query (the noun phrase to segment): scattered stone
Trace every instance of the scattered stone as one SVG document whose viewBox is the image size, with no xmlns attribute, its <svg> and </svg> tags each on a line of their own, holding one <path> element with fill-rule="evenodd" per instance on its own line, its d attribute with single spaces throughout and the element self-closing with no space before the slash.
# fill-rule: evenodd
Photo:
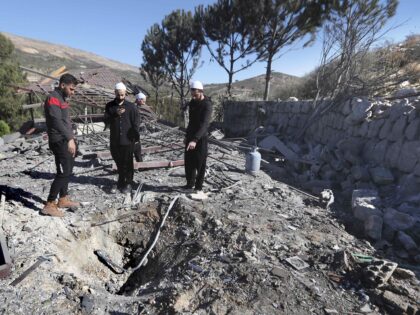
<svg viewBox="0 0 420 315">
<path fill-rule="evenodd" d="M 394 178 L 392 174 L 389 169 L 382 167 L 375 167 L 377 168 L 372 168 L 369 170 L 373 180 L 376 184 L 381 185 L 385 185 L 390 184 L 394 182 Z"/>
<path fill-rule="evenodd" d="M 416 276 L 414 272 L 410 270 L 402 268 L 396 268 L 393 274 L 393 277 L 395 277 L 399 279 L 412 279 Z"/>
<path fill-rule="evenodd" d="M 404 302 L 400 296 L 390 291 L 384 291 L 382 295 L 383 300 L 385 304 L 387 304 L 393 308 L 399 313 L 397 314 L 402 314 L 407 311 L 408 305 L 408 303 Z"/>
<path fill-rule="evenodd" d="M 403 247 L 407 252 L 416 251 L 417 249 L 417 245 L 411 237 L 405 233 L 401 231 L 400 230 L 397 234 L 397 237 L 396 237 L 398 241 Z"/>
<path fill-rule="evenodd" d="M 382 235 L 382 231 L 383 221 L 381 216 L 375 215 L 372 215 L 368 216 L 364 224 L 365 234 L 370 238 L 377 241 L 381 239 Z"/>
<path fill-rule="evenodd" d="M 359 311 L 363 313 L 369 313 L 373 312 L 373 311 L 369 305 L 370 304 L 365 304 L 365 305 L 361 307 Z"/>
<path fill-rule="evenodd" d="M 298 256 L 295 256 L 285 259 L 289 264 L 297 270 L 301 270 L 306 268 L 309 267 L 309 264 L 308 264 L 300 258 Z"/>
</svg>

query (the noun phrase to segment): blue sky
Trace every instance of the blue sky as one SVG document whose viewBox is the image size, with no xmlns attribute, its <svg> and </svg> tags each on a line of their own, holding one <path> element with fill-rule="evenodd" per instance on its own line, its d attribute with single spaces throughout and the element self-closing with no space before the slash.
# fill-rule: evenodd
<svg viewBox="0 0 420 315">
<path fill-rule="evenodd" d="M 151 1 L 137 0 L 104 0 L 100 1 L 76 0 L 63 2 L 48 0 L 35 1 L 31 0 L 2 0 L 0 6 L 0 31 L 8 32 L 13 34 L 65 45 L 95 53 L 102 56 L 136 66 L 140 65 L 142 60 L 140 46 L 147 29 L 154 23 L 160 23 L 165 16 L 176 9 L 192 10 L 199 4 L 207 5 L 215 2 L 215 0 L 155 0 Z M 300 76 L 312 70 L 318 64 L 320 51 L 320 43 L 315 43 L 312 47 L 301 49 L 295 48 L 273 63 L 274 71 Z M 401 0 L 396 15 L 388 22 L 388 27 L 404 24 L 386 35 L 386 39 L 395 42 L 403 40 L 407 35 L 420 33 L 420 0 Z M 203 65 L 193 77 L 206 83 L 214 83 L 227 82 L 227 74 L 214 62 L 210 63 L 208 54 L 204 48 L 202 56 Z M 241 80 L 265 73 L 265 64 L 261 62 L 255 64 L 250 68 L 235 75 L 233 80 Z"/>
</svg>

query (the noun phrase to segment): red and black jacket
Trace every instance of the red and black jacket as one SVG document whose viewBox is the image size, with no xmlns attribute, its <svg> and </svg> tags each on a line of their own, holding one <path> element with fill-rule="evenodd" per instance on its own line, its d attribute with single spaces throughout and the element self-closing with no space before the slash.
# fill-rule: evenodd
<svg viewBox="0 0 420 315">
<path fill-rule="evenodd" d="M 68 141 L 74 137 L 72 129 L 72 125 L 70 120 L 69 109 L 69 104 L 65 100 L 64 96 L 60 89 L 56 88 L 53 92 L 51 92 L 45 101 L 44 105 L 44 109 L 46 120 L 47 130 L 49 138 L 49 142 L 52 143 L 58 142 L 64 140 Z"/>
</svg>

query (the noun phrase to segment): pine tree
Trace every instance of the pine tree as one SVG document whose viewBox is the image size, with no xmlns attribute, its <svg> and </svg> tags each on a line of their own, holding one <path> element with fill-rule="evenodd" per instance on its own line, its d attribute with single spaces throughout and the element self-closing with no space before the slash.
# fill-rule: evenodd
<svg viewBox="0 0 420 315">
<path fill-rule="evenodd" d="M 198 36 L 198 31 L 195 19 L 190 11 L 176 10 L 164 18 L 160 31 L 162 49 L 165 55 L 165 70 L 176 91 L 180 98 L 181 104 L 183 107 L 186 97 L 189 92 L 189 82 L 196 70 L 198 66 L 201 53 L 201 43 Z"/>
<path fill-rule="evenodd" d="M 253 2 L 259 1 L 249 1 L 251 5 L 247 5 L 248 1 L 231 0 L 219 0 L 214 4 L 206 7 L 200 6 L 196 8 L 196 19 L 200 22 L 203 41 L 207 47 L 213 59 L 227 72 L 228 76 L 227 94 L 231 98 L 231 91 L 234 74 L 246 69 L 258 60 L 258 55 L 253 55 L 251 59 L 245 59 L 251 57 L 252 54 L 256 52 L 256 47 L 251 36 L 255 21 L 252 11 L 254 6 Z M 245 61 L 239 66 L 236 65 L 241 61 Z M 213 42 L 216 46 L 215 48 L 211 47 Z"/>
<path fill-rule="evenodd" d="M 14 90 L 11 86 L 16 85 L 20 85 L 26 81 L 24 76 L 19 68 L 18 64 L 14 58 L 13 54 L 14 50 L 14 46 L 12 42 L 2 34 L 0 34 L 0 119 L 5 120 L 12 130 L 16 130 L 20 127 L 21 123 L 24 118 L 22 114 L 22 97 L 15 95 Z"/>
<path fill-rule="evenodd" d="M 272 64 L 279 52 L 284 48 L 291 45 L 302 38 L 309 33 L 313 35 L 316 30 L 321 24 L 323 20 L 327 15 L 329 9 L 328 0 L 316 0 L 312 1 L 300 0 L 266 0 L 258 2 L 248 0 L 249 5 L 254 5 L 254 15 L 260 19 L 259 27 L 254 31 L 254 39 L 258 45 L 262 60 L 267 61 L 264 96 L 264 100 L 268 100 L 272 70 Z"/>
<path fill-rule="evenodd" d="M 159 98 L 159 91 L 160 87 L 164 84 L 166 77 L 165 66 L 165 55 L 161 45 L 162 39 L 162 31 L 161 33 L 158 24 L 154 24 L 148 31 L 142 43 L 141 48 L 143 55 L 143 62 L 141 66 L 140 72 L 144 79 L 152 85 L 154 89 L 155 95 L 155 102 L 156 110 L 158 110 Z"/>
</svg>

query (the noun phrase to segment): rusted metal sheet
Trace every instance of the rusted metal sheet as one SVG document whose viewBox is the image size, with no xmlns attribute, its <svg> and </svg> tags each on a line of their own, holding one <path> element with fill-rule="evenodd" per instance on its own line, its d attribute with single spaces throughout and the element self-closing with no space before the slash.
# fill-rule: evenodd
<svg viewBox="0 0 420 315">
<path fill-rule="evenodd" d="M 184 160 L 177 160 L 173 161 L 160 161 L 140 162 L 135 162 L 134 165 L 134 169 L 140 169 L 159 168 L 170 167 L 183 166 L 184 164 Z"/>
<path fill-rule="evenodd" d="M 0 279 L 2 279 L 8 277 L 11 273 L 11 267 L 12 265 L 9 253 L 8 252 L 6 241 L 3 235 L 0 234 Z"/>
<path fill-rule="evenodd" d="M 184 164 L 184 160 L 177 160 L 173 161 L 159 161 L 139 162 L 134 162 L 134 169 L 144 169 L 161 168 L 174 167 L 179 166 L 183 166 Z M 115 162 L 112 166 L 112 169 L 115 170 L 117 169 Z"/>
</svg>

